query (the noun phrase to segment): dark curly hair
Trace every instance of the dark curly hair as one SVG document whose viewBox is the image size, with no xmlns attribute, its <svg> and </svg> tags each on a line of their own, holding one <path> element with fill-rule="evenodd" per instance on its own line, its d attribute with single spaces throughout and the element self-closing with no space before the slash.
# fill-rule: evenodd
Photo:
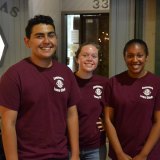
<svg viewBox="0 0 160 160">
<path fill-rule="evenodd" d="M 38 24 L 42 24 L 40 23 L 45 24 L 52 25 L 55 31 L 55 27 L 53 19 L 49 16 L 41 15 L 35 15 L 34 18 L 32 18 L 29 20 L 27 25 L 25 29 L 27 39 L 28 38 L 30 38 L 33 26 Z"/>
</svg>

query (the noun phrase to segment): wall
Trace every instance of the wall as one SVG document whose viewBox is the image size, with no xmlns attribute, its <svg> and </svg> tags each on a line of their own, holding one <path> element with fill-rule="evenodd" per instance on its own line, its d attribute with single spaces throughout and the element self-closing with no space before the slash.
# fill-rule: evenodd
<svg viewBox="0 0 160 160">
<path fill-rule="evenodd" d="M 110 20 L 110 44 L 109 49 L 110 47 L 109 64 L 109 75 L 112 76 L 121 72 L 125 70 L 126 68 L 123 57 L 123 49 L 126 42 L 130 39 L 134 37 L 134 7 L 135 9 L 134 5 L 135 5 L 133 0 L 113 0 L 111 1 Z"/>
<path fill-rule="evenodd" d="M 145 0 L 145 3 L 144 8 L 145 8 L 144 12 L 143 27 L 144 29 L 143 34 L 143 38 L 146 42 L 148 46 L 149 51 L 149 55 L 146 67 L 146 69 L 154 73 L 155 71 L 155 50 L 156 34 L 156 8 L 155 10 L 156 6 L 156 0 Z"/>
<path fill-rule="evenodd" d="M 155 36 L 156 34 L 155 41 L 155 73 L 160 76 L 160 47 L 159 43 L 160 41 L 160 1 L 158 0 L 156 2 L 156 31 Z"/>
<path fill-rule="evenodd" d="M 8 46 L 6 54 L 4 58 L 4 61 L 1 67 L 0 68 L 0 74 L 1 76 L 3 72 L 7 70 L 7 68 L 18 61 L 24 57 L 28 56 L 28 54 L 25 46 L 23 41 L 24 33 L 25 35 L 24 30 L 26 23 L 26 19 L 28 19 L 28 6 L 27 1 L 17 0 L 0 0 L 0 23 L 1 29 L 2 29 L 6 40 L 8 44 Z"/>
<path fill-rule="evenodd" d="M 104 11 L 105 12 L 109 12 L 110 0 L 99 0 L 95 1 L 91 0 L 74 0 L 71 4 L 71 0 L 63 0 L 62 11 L 77 12 L 83 12 L 81 11 L 86 12 L 84 11 L 91 12 L 96 12 L 100 11 L 100 12 Z"/>
</svg>

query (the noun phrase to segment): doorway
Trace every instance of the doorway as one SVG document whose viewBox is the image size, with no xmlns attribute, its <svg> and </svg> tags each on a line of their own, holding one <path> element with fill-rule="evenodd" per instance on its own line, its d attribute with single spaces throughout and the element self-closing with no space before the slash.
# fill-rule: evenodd
<svg viewBox="0 0 160 160">
<path fill-rule="evenodd" d="M 76 70 L 75 53 L 78 49 L 79 45 L 85 42 L 94 42 L 98 43 L 101 47 L 101 51 L 100 55 L 98 69 L 97 67 L 96 73 L 107 77 L 109 76 L 109 13 L 94 13 L 90 14 L 65 14 L 64 17 L 65 24 L 64 25 L 66 29 L 65 28 L 64 34 L 66 38 L 62 44 L 65 46 L 64 49 L 64 53 L 67 53 L 65 59 L 65 63 L 70 67 L 73 72 Z"/>
</svg>

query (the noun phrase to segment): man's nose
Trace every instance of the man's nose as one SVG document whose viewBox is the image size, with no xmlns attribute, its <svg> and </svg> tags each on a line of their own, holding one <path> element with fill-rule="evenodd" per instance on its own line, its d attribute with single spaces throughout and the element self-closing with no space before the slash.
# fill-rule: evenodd
<svg viewBox="0 0 160 160">
<path fill-rule="evenodd" d="M 47 43 L 49 42 L 49 37 L 47 36 L 44 37 L 44 42 Z"/>
</svg>

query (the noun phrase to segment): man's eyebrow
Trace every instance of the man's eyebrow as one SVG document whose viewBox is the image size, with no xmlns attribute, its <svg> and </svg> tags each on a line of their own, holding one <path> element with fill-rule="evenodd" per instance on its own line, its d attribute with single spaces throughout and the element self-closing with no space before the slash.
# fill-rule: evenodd
<svg viewBox="0 0 160 160">
<path fill-rule="evenodd" d="M 38 32 L 37 34 L 36 32 L 34 36 L 41 35 L 45 35 L 46 33 L 44 33 Z M 55 32 L 53 31 L 49 32 L 48 31 L 47 34 L 55 34 Z"/>
<path fill-rule="evenodd" d="M 52 32 L 48 32 L 48 34 L 55 34 L 55 31 L 50 31 Z"/>
<path fill-rule="evenodd" d="M 41 32 L 33 34 L 36 36 L 37 35 L 44 35 L 44 33 L 39 33 Z"/>
</svg>

